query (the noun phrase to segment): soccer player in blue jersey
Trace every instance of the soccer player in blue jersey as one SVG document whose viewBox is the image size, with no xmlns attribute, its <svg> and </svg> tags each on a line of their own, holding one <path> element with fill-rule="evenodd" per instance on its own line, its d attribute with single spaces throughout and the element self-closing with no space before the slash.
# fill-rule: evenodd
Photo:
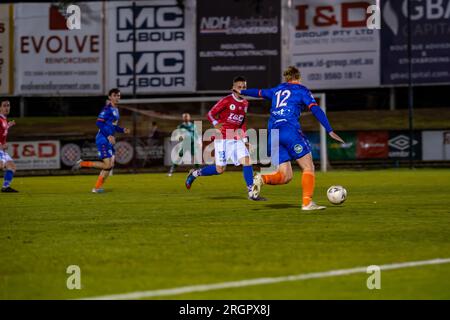
<svg viewBox="0 0 450 320">
<path fill-rule="evenodd" d="M 274 88 L 268 89 L 250 89 L 237 91 L 241 94 L 254 97 L 261 97 L 272 102 L 268 124 L 269 137 L 268 138 L 268 148 L 271 152 L 272 164 L 277 165 L 278 169 L 275 173 L 267 175 L 256 174 L 254 180 L 254 193 L 258 195 L 263 184 L 276 185 L 285 184 L 292 180 L 293 174 L 291 164 L 291 160 L 295 160 L 303 172 L 302 177 L 302 210 L 320 210 L 326 207 L 317 205 L 312 199 L 314 190 L 315 180 L 314 167 L 310 145 L 306 137 L 301 130 L 299 119 L 302 109 L 309 109 L 325 129 L 332 138 L 342 143 L 345 143 L 333 130 L 325 114 L 319 107 L 310 91 L 300 83 L 300 72 L 295 66 L 290 66 L 285 70 L 283 74 L 285 82 Z M 279 145 L 278 150 L 271 150 L 271 130 L 274 129 L 279 129 Z"/>
<path fill-rule="evenodd" d="M 118 126 L 119 117 L 119 112 L 117 107 L 120 100 L 121 94 L 119 89 L 115 88 L 109 91 L 108 96 L 107 104 L 98 116 L 96 124 L 99 130 L 96 136 L 96 143 L 98 151 L 98 156 L 101 161 L 87 161 L 79 160 L 73 168 L 73 170 L 77 170 L 80 168 L 96 168 L 101 169 L 100 173 L 92 193 L 100 193 L 104 192 L 102 187 L 110 172 L 114 166 L 115 156 L 114 143 L 115 145 L 115 133 L 117 132 L 126 134 L 131 133 L 129 129 Z"/>
</svg>

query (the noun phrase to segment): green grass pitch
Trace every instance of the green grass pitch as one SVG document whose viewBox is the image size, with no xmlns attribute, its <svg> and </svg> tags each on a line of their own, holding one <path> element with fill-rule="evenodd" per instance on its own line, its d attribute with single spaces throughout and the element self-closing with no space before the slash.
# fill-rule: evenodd
<svg viewBox="0 0 450 320">
<path fill-rule="evenodd" d="M 284 276 L 357 267 L 450 257 L 450 170 L 419 170 L 337 171 L 317 175 L 315 200 L 320 204 L 327 204 L 325 192 L 330 185 L 341 184 L 348 189 L 348 200 L 341 206 L 328 205 L 327 211 L 313 213 L 300 211 L 301 185 L 299 172 L 289 184 L 282 186 L 264 186 L 262 193 L 268 202 L 251 202 L 247 200 L 241 172 L 226 172 L 223 176 L 199 178 L 188 192 L 184 186 L 185 174 L 176 174 L 170 178 L 163 174 L 115 175 L 107 181 L 105 194 L 90 194 L 96 176 L 84 176 L 16 178 L 13 185 L 21 194 L 0 194 L 0 299 L 71 299 L 259 278 Z M 367 290 L 366 282 L 369 275 L 364 273 L 343 276 L 160 297 L 158 299 L 450 299 L 450 263 L 381 272 L 381 290 Z M 68 290 L 66 267 L 77 264 L 81 270 L 82 290 Z"/>
</svg>

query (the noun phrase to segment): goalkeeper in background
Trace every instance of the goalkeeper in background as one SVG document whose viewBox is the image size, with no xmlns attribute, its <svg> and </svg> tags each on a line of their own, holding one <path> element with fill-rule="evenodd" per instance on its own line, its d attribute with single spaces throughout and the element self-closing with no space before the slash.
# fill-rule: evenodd
<svg viewBox="0 0 450 320">
<path fill-rule="evenodd" d="M 187 135 L 190 135 L 190 140 L 184 139 L 191 142 L 190 151 L 192 157 L 194 157 L 195 152 L 196 148 L 201 148 L 201 140 L 199 143 L 199 138 L 197 134 L 197 129 L 195 125 L 191 120 L 191 115 L 188 113 L 183 113 L 182 118 L 183 122 L 176 128 L 185 131 Z M 167 176 L 171 177 L 176 168 L 181 162 L 184 155 L 183 150 L 186 148 L 182 148 L 179 153 L 179 158 L 173 161 Z M 195 164 L 195 168 L 199 168 L 199 164 Z"/>
</svg>

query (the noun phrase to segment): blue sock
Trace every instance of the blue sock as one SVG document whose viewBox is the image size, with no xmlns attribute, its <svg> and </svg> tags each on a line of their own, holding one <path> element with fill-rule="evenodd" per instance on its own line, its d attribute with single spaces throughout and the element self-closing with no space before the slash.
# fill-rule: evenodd
<svg viewBox="0 0 450 320">
<path fill-rule="evenodd" d="M 4 175 L 4 179 L 3 188 L 5 188 L 9 187 L 13 179 L 14 173 L 12 170 L 6 170 Z"/>
<path fill-rule="evenodd" d="M 205 167 L 204 167 L 198 170 L 198 175 L 201 176 L 206 176 L 217 175 L 218 173 L 215 165 L 210 165 Z"/>
<path fill-rule="evenodd" d="M 250 192 L 251 189 L 250 188 L 253 184 L 253 169 L 251 165 L 249 166 L 243 166 L 243 173 L 246 184 Z"/>
</svg>

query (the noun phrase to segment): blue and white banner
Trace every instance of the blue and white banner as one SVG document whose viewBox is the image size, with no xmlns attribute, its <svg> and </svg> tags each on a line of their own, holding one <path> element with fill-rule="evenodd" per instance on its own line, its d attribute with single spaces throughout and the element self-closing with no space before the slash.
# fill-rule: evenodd
<svg viewBox="0 0 450 320">
<path fill-rule="evenodd" d="M 195 12 L 195 1 L 189 0 L 182 2 L 174 0 L 158 0 L 154 1 L 136 1 L 136 94 L 142 94 L 168 92 L 191 92 L 195 90 L 195 26 L 194 22 Z M 117 87 L 124 93 L 130 94 L 133 90 L 134 81 L 133 76 L 133 11 L 132 2 L 128 1 L 106 3 L 108 39 L 107 88 Z"/>
<path fill-rule="evenodd" d="M 412 70 L 412 82 L 416 84 L 437 83 L 450 83 L 450 0 L 425 0 L 423 1 L 411 1 L 412 10 L 411 15 Z M 408 35 L 408 0 L 384 0 L 382 5 L 381 52 L 381 64 L 382 84 L 406 84 L 409 80 Z"/>
</svg>

